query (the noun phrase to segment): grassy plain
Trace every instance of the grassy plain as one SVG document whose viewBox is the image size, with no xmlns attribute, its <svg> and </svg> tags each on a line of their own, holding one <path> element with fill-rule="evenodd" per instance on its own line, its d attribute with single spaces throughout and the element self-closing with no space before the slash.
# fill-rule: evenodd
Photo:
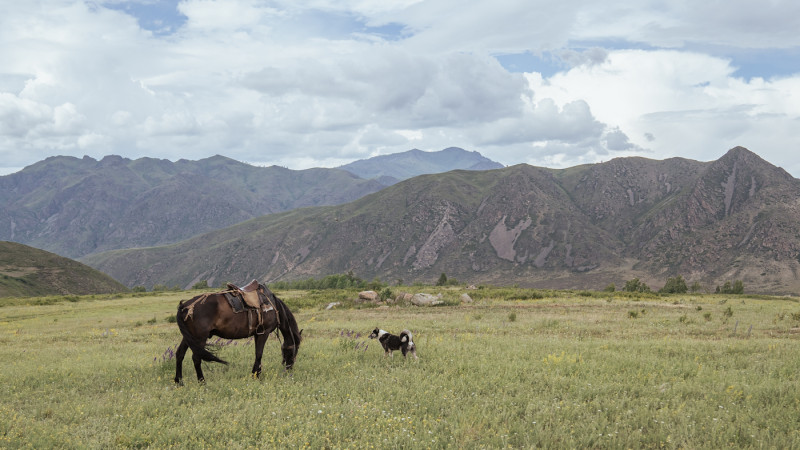
<svg viewBox="0 0 800 450">
<path fill-rule="evenodd" d="M 352 304 L 356 291 L 277 292 L 296 313 L 305 338 L 292 376 L 287 376 L 281 367 L 279 347 L 273 335 L 266 346 L 262 379 L 249 377 L 254 345 L 246 340 L 219 346 L 218 351 L 230 366 L 205 364 L 206 384 L 196 383 L 190 360 L 184 361 L 185 387 L 173 386 L 174 364 L 170 352 L 180 340 L 177 326 L 169 321 L 179 300 L 193 296 L 188 291 L 139 296 L 0 299 L 0 448 L 107 448 L 111 447 L 192 448 L 443 448 L 447 447 L 648 448 L 800 448 L 800 390 L 796 389 L 800 363 L 800 304 L 796 299 L 740 296 L 691 295 L 627 297 L 619 293 L 551 292 L 490 288 L 469 291 L 453 288 L 443 291 L 447 305 L 435 307 L 393 306 L 365 307 Z M 365 338 L 375 325 L 397 333 L 405 327 L 414 331 L 420 359 L 384 358 L 378 343 Z M 436 292 L 438 288 L 408 287 L 408 292 Z M 458 303 L 463 291 L 473 296 L 473 303 Z M 330 301 L 343 301 L 339 308 L 324 310 Z"/>
</svg>

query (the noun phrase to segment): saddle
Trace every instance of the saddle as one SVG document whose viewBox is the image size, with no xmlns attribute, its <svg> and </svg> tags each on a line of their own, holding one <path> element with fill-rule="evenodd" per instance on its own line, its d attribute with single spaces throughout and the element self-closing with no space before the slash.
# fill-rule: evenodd
<svg viewBox="0 0 800 450">
<path fill-rule="evenodd" d="M 245 286 L 240 288 L 235 285 L 231 283 L 227 283 L 227 287 L 232 290 L 240 292 L 246 304 L 251 307 L 255 308 L 259 308 L 263 302 L 258 291 L 259 285 L 258 280 L 254 279 Z"/>
<path fill-rule="evenodd" d="M 247 312 L 249 324 L 251 331 L 255 330 L 259 335 L 264 333 L 263 327 L 265 315 L 270 311 L 275 311 L 275 308 L 271 300 L 264 291 L 260 290 L 261 285 L 255 279 L 243 287 L 239 287 L 231 283 L 227 283 L 228 290 L 223 293 L 234 311 L 234 313 Z M 258 332 L 259 328 L 263 328 L 261 332 Z"/>
</svg>

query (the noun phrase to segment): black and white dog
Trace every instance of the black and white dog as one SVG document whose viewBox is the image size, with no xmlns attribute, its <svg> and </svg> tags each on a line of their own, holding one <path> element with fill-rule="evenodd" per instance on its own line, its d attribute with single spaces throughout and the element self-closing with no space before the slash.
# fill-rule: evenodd
<svg viewBox="0 0 800 450">
<path fill-rule="evenodd" d="M 404 330 L 397 336 L 376 327 L 368 337 L 371 339 L 377 338 L 381 344 L 385 352 L 385 356 L 393 356 L 393 351 L 400 350 L 405 358 L 407 353 L 411 353 L 414 358 L 418 359 L 416 352 L 416 347 L 413 341 L 413 337 L 410 331 Z"/>
</svg>

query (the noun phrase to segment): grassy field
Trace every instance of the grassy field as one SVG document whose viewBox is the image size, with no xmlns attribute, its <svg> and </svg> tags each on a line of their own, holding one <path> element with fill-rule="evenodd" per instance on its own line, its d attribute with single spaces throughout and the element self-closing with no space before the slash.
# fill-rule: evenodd
<svg viewBox="0 0 800 450">
<path fill-rule="evenodd" d="M 361 448 L 526 447 L 571 448 L 800 448 L 800 391 L 796 386 L 800 367 L 800 304 L 796 299 L 738 296 L 693 295 L 626 297 L 619 293 L 549 292 L 489 288 L 471 291 L 452 288 L 443 292 L 447 305 L 435 307 L 393 306 L 367 307 L 352 305 L 356 291 L 277 292 L 296 313 L 305 338 L 292 376 L 283 373 L 278 342 L 271 336 L 265 351 L 262 379 L 248 376 L 253 359 L 252 341 L 220 342 L 217 351 L 231 365 L 205 364 L 206 384 L 196 383 L 190 360 L 184 361 L 185 387 L 173 385 L 175 363 L 170 353 L 181 339 L 176 325 L 170 322 L 179 300 L 193 296 L 188 291 L 139 296 L 0 299 L 0 448 L 107 448 L 111 447 L 244 448 L 298 447 Z M 420 359 L 384 358 L 378 343 L 365 337 L 376 326 L 396 332 L 409 327 L 414 333 Z M 458 295 L 467 291 L 475 302 L 458 304 Z M 438 288 L 413 287 L 408 291 L 436 293 Z M 338 309 L 324 310 L 329 301 L 344 301 Z"/>
</svg>

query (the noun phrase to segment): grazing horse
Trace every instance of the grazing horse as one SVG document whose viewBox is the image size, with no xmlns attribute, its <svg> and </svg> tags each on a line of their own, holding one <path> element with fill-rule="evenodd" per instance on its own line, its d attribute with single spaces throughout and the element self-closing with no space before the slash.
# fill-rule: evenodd
<svg viewBox="0 0 800 450">
<path fill-rule="evenodd" d="M 261 360 L 264 347 L 270 333 L 278 329 L 283 336 L 282 350 L 283 364 L 287 371 L 293 367 L 302 337 L 295 318 L 284 302 L 278 298 L 262 284 L 258 284 L 258 291 L 265 295 L 272 308 L 263 313 L 263 323 L 254 328 L 249 312 L 235 313 L 224 293 L 207 293 L 179 303 L 177 314 L 177 324 L 183 337 L 176 351 L 176 368 L 175 383 L 182 384 L 182 363 L 188 348 L 192 350 L 192 357 L 198 381 L 203 382 L 204 376 L 201 367 L 201 361 L 227 363 L 206 348 L 206 341 L 214 335 L 226 339 L 239 339 L 255 336 L 255 361 L 251 372 L 257 377 L 261 374 Z"/>
</svg>

